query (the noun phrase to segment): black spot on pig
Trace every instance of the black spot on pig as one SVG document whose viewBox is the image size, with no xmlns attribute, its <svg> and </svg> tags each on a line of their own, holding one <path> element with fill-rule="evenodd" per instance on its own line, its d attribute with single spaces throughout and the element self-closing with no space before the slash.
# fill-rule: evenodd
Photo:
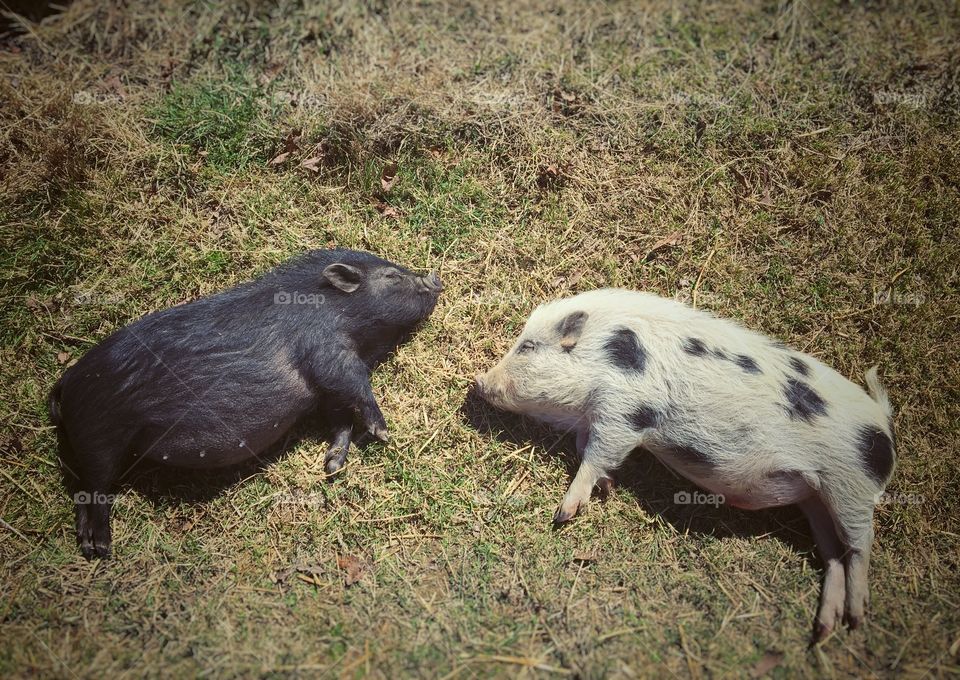
<svg viewBox="0 0 960 680">
<path fill-rule="evenodd" d="M 691 337 L 686 340 L 683 346 L 683 350 L 687 353 L 694 356 L 704 356 L 708 351 L 706 346 L 703 341 L 697 338 Z"/>
<path fill-rule="evenodd" d="M 787 413 L 792 420 L 801 420 L 810 423 L 818 416 L 826 414 L 826 404 L 817 392 L 806 382 L 794 379 L 788 379 L 782 390 L 787 401 Z"/>
<path fill-rule="evenodd" d="M 800 375 L 806 377 L 810 375 L 810 367 L 808 363 L 799 357 L 791 357 L 789 361 L 791 368 Z"/>
<path fill-rule="evenodd" d="M 646 353 L 636 334 L 628 329 L 619 329 L 606 341 L 604 348 L 611 362 L 622 369 L 643 372 L 646 362 Z"/>
<path fill-rule="evenodd" d="M 858 447 L 861 459 L 867 473 L 878 485 L 882 485 L 889 479 L 894 463 L 894 453 L 892 441 L 885 433 L 875 426 L 862 426 L 858 433 Z"/>
<path fill-rule="evenodd" d="M 660 424 L 662 417 L 661 413 L 657 409 L 647 406 L 639 406 L 627 416 L 632 427 L 637 430 L 642 430 L 650 428 L 655 428 Z"/>
<path fill-rule="evenodd" d="M 710 351 L 711 356 L 720 360 L 729 360 L 729 357 L 722 349 L 716 348 Z"/>
<path fill-rule="evenodd" d="M 260 455 L 282 439 L 300 418 L 315 415 L 325 418 L 335 434 L 336 456 L 328 457 L 328 473 L 340 467 L 352 434 L 387 438 L 386 423 L 370 387 L 370 372 L 430 314 L 442 288 L 436 275 L 423 276 L 367 253 L 339 249 L 312 251 L 283 264 L 253 282 L 142 317 L 103 340 L 63 374 L 50 395 L 50 412 L 60 438 L 62 458 L 74 477 L 77 535 L 84 556 L 107 556 L 110 548 L 108 495 L 120 476 L 144 459 L 181 468 L 214 468 L 232 465 Z"/>
<path fill-rule="evenodd" d="M 735 363 L 743 370 L 748 373 L 756 374 L 761 373 L 761 370 L 754 360 L 749 356 L 738 354 L 734 360 Z"/>
<path fill-rule="evenodd" d="M 779 340 L 774 340 L 769 343 L 773 348 L 784 350 L 789 349 L 787 345 L 783 342 Z"/>
</svg>

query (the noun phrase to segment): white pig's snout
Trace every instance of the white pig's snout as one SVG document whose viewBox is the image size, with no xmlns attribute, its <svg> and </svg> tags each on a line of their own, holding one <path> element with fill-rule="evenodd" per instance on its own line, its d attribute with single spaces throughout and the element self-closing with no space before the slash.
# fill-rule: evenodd
<svg viewBox="0 0 960 680">
<path fill-rule="evenodd" d="M 503 399 L 508 386 L 505 381 L 498 376 L 492 370 L 486 373 L 478 373 L 475 377 L 475 384 L 478 394 L 485 399 L 489 401 L 498 401 Z"/>
</svg>

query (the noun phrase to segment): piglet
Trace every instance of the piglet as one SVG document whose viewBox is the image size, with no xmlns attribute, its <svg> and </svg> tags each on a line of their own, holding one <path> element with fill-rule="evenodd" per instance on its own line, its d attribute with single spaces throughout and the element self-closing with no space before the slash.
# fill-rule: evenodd
<svg viewBox="0 0 960 680">
<path fill-rule="evenodd" d="M 319 410 L 333 427 L 333 438 L 324 463 L 329 474 L 342 468 L 354 433 L 354 416 L 358 413 L 361 432 L 386 441 L 387 425 L 370 387 L 370 372 L 433 311 L 442 287 L 436 274 L 421 275 L 365 252 L 338 249 L 311 251 L 276 268 L 256 280 L 210 296 L 150 314 L 110 335 L 65 372 L 49 394 L 51 420 L 57 427 L 68 486 L 75 487 L 76 533 L 85 557 L 110 557 L 110 491 L 119 478 L 144 459 L 183 468 L 213 468 L 232 465 L 257 456 L 280 439 L 300 418 Z"/>
<path fill-rule="evenodd" d="M 581 464 L 553 519 L 568 522 L 588 502 L 594 485 L 609 484 L 610 475 L 636 446 L 644 448 L 681 475 L 738 508 L 755 509 L 798 504 L 806 514 L 826 569 L 814 637 L 822 640 L 844 617 L 852 629 L 862 622 L 868 601 L 868 567 L 873 536 L 872 521 L 875 503 L 891 477 L 895 462 L 892 409 L 874 368 L 865 375 L 869 394 L 818 360 L 734 323 L 652 294 L 606 288 L 543 304 L 534 310 L 515 344 L 496 366 L 475 380 L 478 393 L 495 406 L 543 420 L 565 431 L 574 431 Z"/>
</svg>

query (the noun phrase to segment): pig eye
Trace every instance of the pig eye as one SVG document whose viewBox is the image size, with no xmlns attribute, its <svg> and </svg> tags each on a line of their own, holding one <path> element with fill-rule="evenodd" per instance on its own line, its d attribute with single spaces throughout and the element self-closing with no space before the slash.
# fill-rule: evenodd
<svg viewBox="0 0 960 680">
<path fill-rule="evenodd" d="M 389 269 L 384 272 L 384 277 L 391 280 L 398 280 L 402 277 L 399 271 L 395 269 Z"/>
<path fill-rule="evenodd" d="M 535 343 L 530 340 L 525 340 L 517 349 L 517 354 L 527 354 L 535 349 Z"/>
</svg>

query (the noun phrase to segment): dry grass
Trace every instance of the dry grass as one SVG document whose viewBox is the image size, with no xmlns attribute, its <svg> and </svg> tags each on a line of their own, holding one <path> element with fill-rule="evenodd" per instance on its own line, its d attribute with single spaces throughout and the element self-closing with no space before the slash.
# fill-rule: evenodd
<svg viewBox="0 0 960 680">
<path fill-rule="evenodd" d="M 920 3 L 888 8 L 824 4 L 513 2 L 229 5 L 79 1 L 1 45 L 0 215 L 2 316 L 0 482 L 0 671 L 5 675 L 268 675 L 698 677 L 748 675 L 769 651 L 783 653 L 774 675 L 956 675 L 960 637 L 957 294 L 960 141 L 960 18 L 954 3 Z M 871 619 L 863 631 L 838 633 L 816 650 L 806 648 L 821 569 L 802 517 L 791 509 L 761 513 L 674 505 L 673 494 L 692 487 L 640 454 L 629 465 L 616 492 L 559 533 L 548 522 L 572 470 L 572 441 L 465 401 L 469 376 L 494 361 L 538 301 L 603 285 L 633 287 L 688 299 L 808 350 L 855 379 L 877 361 L 896 404 L 901 461 L 890 491 L 918 503 L 890 503 L 877 509 Z M 149 311 L 225 287 L 304 249 L 334 244 L 367 249 L 416 267 L 439 269 L 448 288 L 429 326 L 374 377 L 394 439 L 353 457 L 343 478 L 328 484 L 322 473 L 323 435 L 308 431 L 270 468 L 200 480 L 143 472 L 125 486 L 114 520 L 116 560 L 86 564 L 73 543 L 71 509 L 56 472 L 55 437 L 45 418 L 44 396 L 66 363 L 121 325 Z M 388 195 L 379 190 L 380 171 L 389 160 L 399 162 L 399 181 Z M 285 163 L 270 165 L 293 130 L 302 138 Z"/>
</svg>

